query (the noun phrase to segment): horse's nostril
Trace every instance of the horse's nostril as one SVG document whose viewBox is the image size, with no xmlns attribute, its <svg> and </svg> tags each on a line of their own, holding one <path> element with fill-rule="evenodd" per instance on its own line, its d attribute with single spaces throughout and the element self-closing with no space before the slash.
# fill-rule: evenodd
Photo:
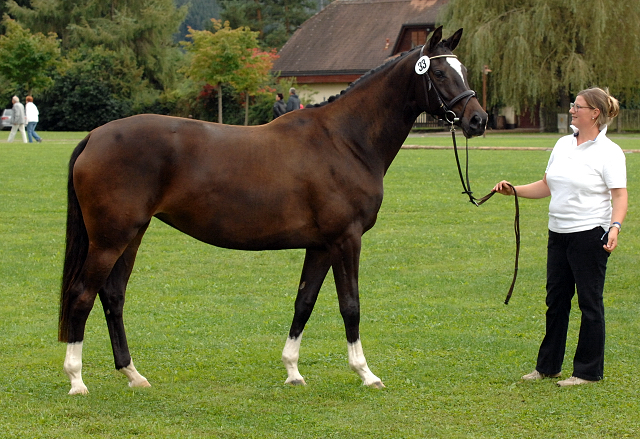
<svg viewBox="0 0 640 439">
<path fill-rule="evenodd" d="M 474 129 L 476 129 L 482 126 L 482 118 L 478 115 L 477 114 L 473 116 L 470 121 L 470 127 Z"/>
</svg>

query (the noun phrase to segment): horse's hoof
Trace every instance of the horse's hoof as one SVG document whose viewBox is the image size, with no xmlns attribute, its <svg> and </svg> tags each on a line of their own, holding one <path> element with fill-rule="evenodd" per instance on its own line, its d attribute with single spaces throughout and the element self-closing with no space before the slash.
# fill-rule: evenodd
<svg viewBox="0 0 640 439">
<path fill-rule="evenodd" d="M 86 395 L 89 393 L 87 387 L 83 385 L 84 386 L 72 387 L 70 390 L 68 394 L 71 395 Z"/>
<path fill-rule="evenodd" d="M 130 382 L 129 385 L 129 387 L 136 388 L 146 388 L 151 387 L 150 382 L 149 384 L 148 380 L 144 379 L 144 380 Z"/>
<path fill-rule="evenodd" d="M 302 385 L 303 386 L 307 384 L 303 378 L 300 379 L 288 380 L 284 383 L 287 384 L 294 386 Z"/>
<path fill-rule="evenodd" d="M 383 381 L 377 381 L 368 385 L 368 387 L 373 388 L 380 389 L 385 388 L 385 385 L 381 382 Z"/>
</svg>

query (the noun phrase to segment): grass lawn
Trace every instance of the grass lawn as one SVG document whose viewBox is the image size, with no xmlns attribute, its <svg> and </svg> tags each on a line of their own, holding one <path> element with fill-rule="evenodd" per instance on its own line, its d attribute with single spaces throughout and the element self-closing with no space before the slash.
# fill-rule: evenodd
<svg viewBox="0 0 640 439">
<path fill-rule="evenodd" d="M 533 370 L 544 327 L 544 290 L 548 200 L 521 200 L 522 246 L 518 281 L 510 306 L 502 304 L 512 277 L 514 251 L 513 198 L 496 196 L 478 209 L 462 195 L 452 150 L 401 150 L 386 176 L 385 199 L 376 225 L 363 239 L 360 280 L 362 313 L 361 334 L 370 369 L 388 386 L 383 390 L 367 389 L 347 365 L 346 343 L 332 279 L 328 277 L 304 335 L 299 366 L 307 387 L 285 387 L 286 373 L 280 359 L 291 318 L 304 251 L 246 252 L 224 250 L 202 244 L 154 220 L 143 241 L 128 291 L 124 317 L 135 367 L 153 384 L 149 389 L 128 389 L 126 378 L 115 371 L 106 326 L 99 303 L 88 320 L 84 349 L 84 376 L 90 395 L 68 397 L 69 381 L 61 370 L 66 347 L 56 341 L 58 300 L 64 238 L 67 163 L 73 147 L 86 133 L 42 133 L 43 144 L 0 143 L 0 332 L 0 438 L 549 438 L 605 438 L 640 437 L 640 342 L 638 281 L 640 237 L 636 214 L 640 190 L 638 154 L 627 154 L 630 205 L 619 247 L 609 261 L 605 300 L 607 324 L 605 380 L 595 385 L 559 389 L 553 380 L 522 382 L 520 376 Z M 470 150 L 471 183 L 477 195 L 484 195 L 503 177 L 517 184 L 541 178 L 557 135 L 488 135 L 470 144 L 540 147 L 535 151 Z M 563 375 L 570 376 L 580 314 L 574 304 Z M 639 136 L 611 136 L 624 148 L 640 148 Z M 451 143 L 447 135 L 408 139 L 408 145 L 418 141 Z"/>
</svg>

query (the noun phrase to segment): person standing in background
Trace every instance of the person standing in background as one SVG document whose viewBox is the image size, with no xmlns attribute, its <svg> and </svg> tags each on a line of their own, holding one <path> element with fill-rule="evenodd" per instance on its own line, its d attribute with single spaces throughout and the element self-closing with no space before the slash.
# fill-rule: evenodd
<svg viewBox="0 0 640 439">
<path fill-rule="evenodd" d="M 26 96 L 26 104 L 25 108 L 27 124 L 26 128 L 29 141 L 29 143 L 33 143 L 34 138 L 38 143 L 42 143 L 42 138 L 35 132 L 35 128 L 39 120 L 39 112 L 36 106 L 33 102 L 32 96 Z"/>
<path fill-rule="evenodd" d="M 23 141 L 25 143 L 27 143 L 27 137 L 25 131 L 25 123 L 26 121 L 24 105 L 20 102 L 18 97 L 14 96 L 12 99 L 13 104 L 11 121 L 12 127 L 7 141 L 12 143 L 18 130 L 22 133 Z"/>
<path fill-rule="evenodd" d="M 300 109 L 301 102 L 296 92 L 295 88 L 291 87 L 293 88 L 290 88 L 290 95 L 286 105 L 286 112 L 289 112 Z"/>
<path fill-rule="evenodd" d="M 275 119 L 280 116 L 286 113 L 286 107 L 282 93 L 277 93 L 276 98 L 276 100 L 273 107 L 273 119 Z"/>
</svg>

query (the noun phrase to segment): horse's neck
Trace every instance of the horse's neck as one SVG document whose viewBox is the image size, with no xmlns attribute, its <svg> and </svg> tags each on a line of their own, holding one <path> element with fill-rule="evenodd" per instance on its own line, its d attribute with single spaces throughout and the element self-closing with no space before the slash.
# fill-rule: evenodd
<svg viewBox="0 0 640 439">
<path fill-rule="evenodd" d="M 352 142 L 362 149 L 362 153 L 378 164 L 383 166 L 385 172 L 395 157 L 409 133 L 418 114 L 412 90 L 415 90 L 415 79 L 402 73 L 403 69 L 398 66 L 392 66 L 375 73 L 340 98 L 343 102 L 342 108 L 346 115 L 340 118 L 345 130 L 355 137 Z"/>
</svg>

